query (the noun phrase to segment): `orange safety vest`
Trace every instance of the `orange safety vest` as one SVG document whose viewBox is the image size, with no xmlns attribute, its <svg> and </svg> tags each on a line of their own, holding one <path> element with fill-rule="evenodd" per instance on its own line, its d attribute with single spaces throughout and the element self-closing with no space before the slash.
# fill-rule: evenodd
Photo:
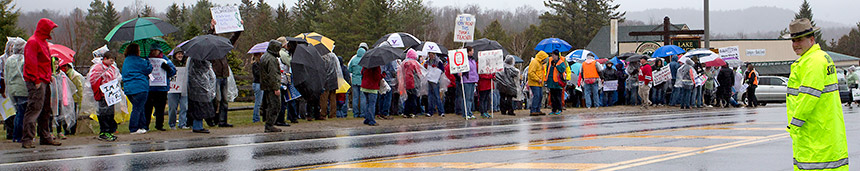
<svg viewBox="0 0 860 171">
<path fill-rule="evenodd" d="M 596 66 L 597 62 L 596 61 L 592 61 L 592 63 L 584 63 L 582 66 L 582 70 L 583 78 L 599 78 L 599 75 Z"/>
<path fill-rule="evenodd" d="M 563 77 L 558 71 L 557 69 L 552 69 L 553 74 L 553 81 L 557 83 L 559 83 L 563 85 L 566 82 L 562 81 L 561 81 Z M 552 68 L 548 65 L 550 65 L 553 58 L 551 57 L 547 57 L 548 61 L 545 66 L 546 69 L 549 70 Z M 559 59 L 557 63 L 554 66 L 562 65 L 565 60 L 561 59 Z M 545 83 L 548 79 L 548 76 L 551 74 L 546 74 L 544 79 L 543 80 Z"/>
<path fill-rule="evenodd" d="M 747 77 L 748 78 L 753 79 L 753 85 L 758 85 L 758 74 L 756 70 L 754 68 L 749 74 Z M 756 77 L 752 77 L 753 73 L 755 73 Z"/>
</svg>

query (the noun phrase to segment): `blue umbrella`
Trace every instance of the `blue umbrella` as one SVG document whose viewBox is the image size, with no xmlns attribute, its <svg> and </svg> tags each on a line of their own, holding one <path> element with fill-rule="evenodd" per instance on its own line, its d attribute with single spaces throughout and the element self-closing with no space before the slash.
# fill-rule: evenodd
<svg viewBox="0 0 860 171">
<path fill-rule="evenodd" d="M 597 55 L 590 51 L 588 50 L 580 49 L 572 52 L 565 56 L 568 62 L 579 60 L 586 60 L 586 57 L 590 54 L 594 56 L 594 59 L 598 59 Z"/>
<path fill-rule="evenodd" d="M 619 59 L 617 58 L 619 57 L 612 57 L 614 58 L 610 59 L 611 63 L 612 61 L 614 65 L 619 65 L 619 64 L 623 66 L 624 62 Z"/>
<path fill-rule="evenodd" d="M 684 54 L 686 51 L 679 47 L 675 45 L 666 45 L 668 46 L 663 46 L 654 51 L 654 52 L 652 55 L 652 57 L 663 57 L 675 55 Z"/>
<path fill-rule="evenodd" d="M 539 51 L 550 52 L 556 51 L 563 52 L 569 51 L 572 47 L 570 44 L 565 41 L 561 39 L 555 38 L 547 38 L 539 42 L 535 48 L 535 50 Z"/>
</svg>

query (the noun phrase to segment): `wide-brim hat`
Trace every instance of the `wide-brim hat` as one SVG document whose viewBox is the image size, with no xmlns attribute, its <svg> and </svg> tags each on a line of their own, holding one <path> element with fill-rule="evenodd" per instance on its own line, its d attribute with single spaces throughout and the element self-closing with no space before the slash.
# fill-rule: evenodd
<svg viewBox="0 0 860 171">
<path fill-rule="evenodd" d="M 820 31 L 820 27 L 813 27 L 810 20 L 805 18 L 800 18 L 802 19 L 797 19 L 792 21 L 789 26 L 789 34 L 786 34 L 782 36 L 782 38 L 787 39 L 794 39 L 806 36 L 817 32 Z"/>
</svg>

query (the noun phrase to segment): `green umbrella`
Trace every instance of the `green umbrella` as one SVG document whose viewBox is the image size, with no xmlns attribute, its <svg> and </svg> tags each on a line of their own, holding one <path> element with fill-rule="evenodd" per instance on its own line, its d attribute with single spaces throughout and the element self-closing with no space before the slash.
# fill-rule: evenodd
<svg viewBox="0 0 860 171">
<path fill-rule="evenodd" d="M 110 41 L 132 41 L 144 39 L 152 37 L 163 36 L 170 33 L 178 31 L 176 27 L 160 19 L 153 17 L 142 17 L 129 20 L 121 23 L 112 29 L 109 34 L 105 38 L 105 40 Z"/>
<path fill-rule="evenodd" d="M 155 45 L 161 48 L 162 52 L 162 53 L 171 51 L 172 47 L 163 39 L 159 37 L 151 37 L 153 38 L 148 38 L 139 40 L 131 41 L 124 43 L 119 50 L 119 52 L 124 52 L 128 45 L 132 44 L 130 43 L 135 43 L 139 45 L 140 49 L 140 56 L 148 56 L 150 49 L 153 45 Z"/>
</svg>

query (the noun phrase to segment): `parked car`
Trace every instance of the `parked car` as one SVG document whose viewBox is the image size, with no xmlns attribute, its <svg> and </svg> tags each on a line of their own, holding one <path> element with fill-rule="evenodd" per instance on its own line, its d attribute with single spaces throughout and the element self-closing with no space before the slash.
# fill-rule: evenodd
<svg viewBox="0 0 860 171">
<path fill-rule="evenodd" d="M 759 84 L 756 90 L 756 96 L 760 105 L 764 106 L 768 103 L 783 103 L 786 101 L 787 89 L 787 84 L 788 78 L 779 76 L 759 76 Z"/>
</svg>

